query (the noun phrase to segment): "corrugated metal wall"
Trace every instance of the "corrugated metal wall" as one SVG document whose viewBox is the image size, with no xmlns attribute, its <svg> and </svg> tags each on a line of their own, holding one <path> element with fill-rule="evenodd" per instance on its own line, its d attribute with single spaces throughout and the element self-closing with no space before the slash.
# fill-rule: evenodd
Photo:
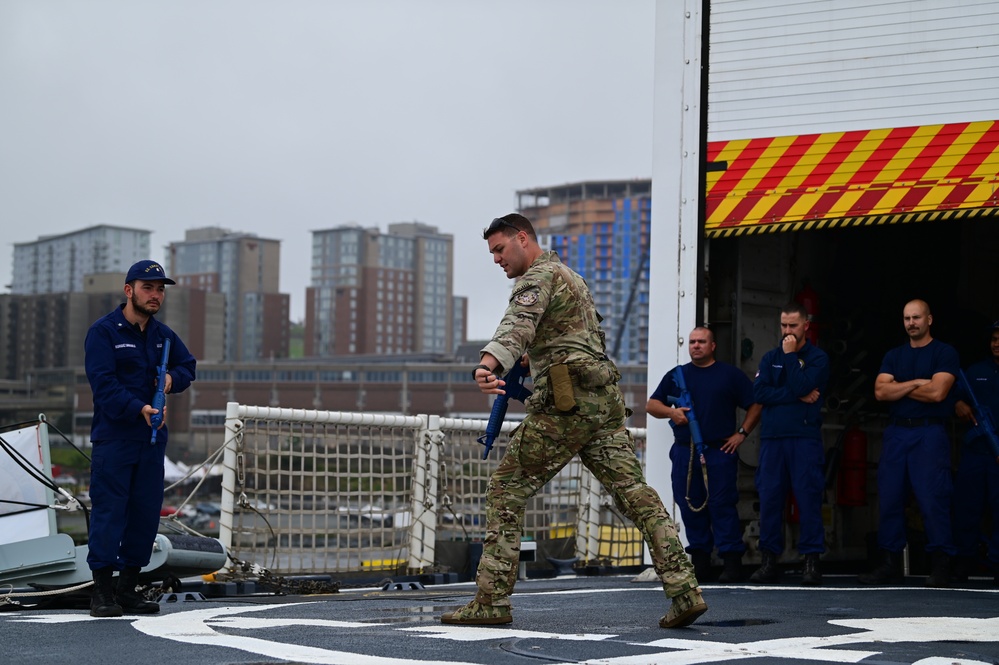
<svg viewBox="0 0 999 665">
<path fill-rule="evenodd" d="M 994 119 L 999 118 L 999 5 L 995 0 L 786 0 L 711 0 L 709 141 L 725 140 Z"/>
</svg>

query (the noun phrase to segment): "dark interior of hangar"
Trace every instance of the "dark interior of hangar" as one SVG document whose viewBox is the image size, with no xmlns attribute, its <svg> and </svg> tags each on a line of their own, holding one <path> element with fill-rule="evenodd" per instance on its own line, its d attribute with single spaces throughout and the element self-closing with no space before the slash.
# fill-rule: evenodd
<svg viewBox="0 0 999 665">
<path fill-rule="evenodd" d="M 777 307 L 805 291 L 817 304 L 814 319 L 819 346 L 829 353 L 836 373 L 863 373 L 870 381 L 857 388 L 870 395 L 884 351 L 907 340 L 901 320 L 904 303 L 917 297 L 929 302 L 933 316 L 932 336 L 956 346 L 964 366 L 987 356 L 990 324 L 999 318 L 999 218 L 956 222 L 943 221 L 746 236 L 710 240 L 707 288 L 710 318 L 719 338 L 719 358 L 745 364 L 748 337 L 756 360 L 777 341 Z M 744 328 L 755 325 L 753 309 L 766 308 L 772 340 L 749 333 Z M 874 403 L 867 408 L 880 410 Z"/>
<path fill-rule="evenodd" d="M 827 458 L 827 543 L 830 559 L 857 559 L 868 555 L 871 535 L 877 528 L 876 472 L 883 429 L 887 423 L 888 405 L 874 400 L 873 386 L 886 350 L 907 342 L 901 313 L 906 302 L 918 298 L 928 301 L 933 315 L 932 336 L 957 347 L 963 367 L 987 357 L 991 323 L 999 319 L 999 263 L 994 259 L 999 242 L 999 219 L 977 219 L 760 234 L 711 239 L 707 246 L 707 320 L 716 333 L 719 359 L 739 366 L 752 378 L 764 353 L 778 345 L 780 307 L 791 299 L 805 300 L 813 313 L 817 345 L 829 354 L 831 369 L 823 429 Z M 840 455 L 846 431 L 860 431 L 866 439 L 866 460 L 853 487 L 853 500 L 842 496 Z M 758 453 L 758 440 L 753 437 L 739 451 L 747 471 L 740 475 L 740 516 L 750 525 L 755 517 L 753 474 Z M 952 424 L 955 460 L 958 453 L 959 428 Z M 919 530 L 918 514 L 910 526 L 916 534 Z M 792 524 L 788 534 L 789 550 L 794 541 Z M 921 548 L 913 548 L 916 563 Z"/>
</svg>

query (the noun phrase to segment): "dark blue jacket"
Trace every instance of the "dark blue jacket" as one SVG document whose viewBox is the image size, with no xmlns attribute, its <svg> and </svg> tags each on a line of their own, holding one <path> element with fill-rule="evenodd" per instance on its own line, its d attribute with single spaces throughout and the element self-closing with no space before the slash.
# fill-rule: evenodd
<svg viewBox="0 0 999 665">
<path fill-rule="evenodd" d="M 822 409 L 830 373 L 828 355 L 807 341 L 800 351 L 785 354 L 781 346 L 766 353 L 761 361 L 753 388 L 755 402 L 763 405 L 760 430 L 762 438 L 790 437 L 803 438 L 821 438 Z M 821 396 L 814 404 L 808 404 L 799 399 L 817 388 Z"/>
<path fill-rule="evenodd" d="M 156 390 L 157 368 L 161 360 L 163 341 L 168 338 L 172 341 L 167 371 L 172 378 L 171 394 L 182 392 L 194 381 L 196 361 L 179 337 L 167 326 L 150 317 L 144 334 L 125 319 L 122 306 L 92 324 L 88 331 L 85 342 L 85 369 L 93 392 L 94 410 L 90 440 L 97 442 L 109 440 L 150 441 L 152 432 L 141 412 L 144 406 L 152 403 Z M 166 443 L 168 435 L 166 425 L 157 433 L 157 441 Z"/>
</svg>

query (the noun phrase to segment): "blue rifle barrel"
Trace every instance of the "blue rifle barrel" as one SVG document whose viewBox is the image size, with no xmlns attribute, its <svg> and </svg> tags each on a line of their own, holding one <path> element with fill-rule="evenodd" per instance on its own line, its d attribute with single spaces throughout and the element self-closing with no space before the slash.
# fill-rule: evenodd
<svg viewBox="0 0 999 665">
<path fill-rule="evenodd" d="M 531 395 L 531 391 L 522 385 L 529 372 L 529 367 L 523 366 L 518 360 L 504 378 L 504 388 L 505 394 L 497 395 L 493 404 L 487 425 L 485 434 L 476 440 L 486 447 L 482 459 L 487 459 L 496 438 L 500 434 L 509 403 L 510 398 L 523 402 Z"/>
<path fill-rule="evenodd" d="M 151 415 L 150 420 L 152 427 L 151 443 L 155 444 L 157 440 L 157 433 L 159 428 L 163 421 L 165 402 L 165 381 L 167 373 L 171 341 L 168 338 L 163 341 L 163 350 L 161 363 L 158 368 L 157 375 L 157 387 L 152 404 L 153 408 L 159 411 L 155 414 Z"/>
<path fill-rule="evenodd" d="M 977 424 L 970 429 L 966 436 L 966 440 L 975 439 L 981 436 L 985 437 L 993 453 L 996 457 L 996 461 L 999 462 L 999 434 L 996 429 L 996 425 L 991 411 L 980 404 L 964 371 L 959 369 L 959 378 L 963 390 L 968 396 Z"/>
<path fill-rule="evenodd" d="M 677 366 L 674 372 L 674 375 L 677 385 L 681 392 L 680 398 L 676 401 L 678 406 L 689 408 L 686 414 L 691 435 L 691 440 L 697 447 L 698 453 L 703 456 L 704 450 L 703 451 L 704 443 L 694 407 L 691 395 L 687 387 L 683 371 L 681 366 Z"/>
</svg>

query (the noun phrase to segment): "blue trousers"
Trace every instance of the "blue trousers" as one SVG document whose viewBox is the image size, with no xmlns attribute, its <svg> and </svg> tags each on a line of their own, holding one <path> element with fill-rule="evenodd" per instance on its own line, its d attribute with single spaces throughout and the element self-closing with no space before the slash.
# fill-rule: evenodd
<svg viewBox="0 0 999 665">
<path fill-rule="evenodd" d="M 737 512 L 738 492 L 737 487 L 738 455 L 725 453 L 718 448 L 708 447 L 705 452 L 708 474 L 708 505 L 701 511 L 693 512 L 684 498 L 687 494 L 687 476 L 690 463 L 691 446 L 675 444 L 670 449 L 672 489 L 686 532 L 688 543 L 687 551 L 701 551 L 710 553 L 717 543 L 719 555 L 745 552 L 745 545 L 742 539 L 743 529 Z M 695 457 L 689 493 L 691 502 L 696 507 L 703 506 L 706 494 L 699 459 Z"/>
<path fill-rule="evenodd" d="M 88 564 L 92 570 L 110 567 L 119 570 L 125 567 L 143 567 L 149 563 L 158 526 L 163 497 L 165 442 L 152 445 L 148 442 L 124 441 L 104 441 L 93 444 L 90 495 L 92 503 L 88 549 Z"/>
<path fill-rule="evenodd" d="M 926 552 L 942 552 L 952 556 L 956 554 L 951 530 L 951 502 L 953 491 L 950 458 L 950 440 L 943 425 L 929 425 L 918 427 L 904 427 L 889 425 L 884 431 L 881 456 L 878 467 L 879 516 L 878 543 L 880 548 L 892 552 L 901 552 L 906 545 L 905 526 L 905 505 L 910 491 L 914 494 L 922 517 L 927 540 Z"/>
<path fill-rule="evenodd" d="M 821 439 L 781 437 L 777 438 L 762 438 L 758 466 L 755 478 L 760 501 L 760 549 L 778 555 L 784 551 L 783 516 L 789 489 L 793 491 L 798 505 L 800 517 L 798 550 L 800 554 L 820 554 L 824 552 L 824 529 L 821 509 L 825 482 L 823 466 L 824 454 Z"/>
<path fill-rule="evenodd" d="M 981 529 L 983 516 L 987 508 L 991 516 L 991 534 L 988 538 L 988 558 L 994 564 L 999 565 L 999 465 L 991 453 L 971 450 L 966 447 L 962 449 L 955 483 L 953 502 L 953 516 L 954 542 L 958 556 L 973 557 L 977 555 L 979 542 L 986 539 Z"/>
</svg>

